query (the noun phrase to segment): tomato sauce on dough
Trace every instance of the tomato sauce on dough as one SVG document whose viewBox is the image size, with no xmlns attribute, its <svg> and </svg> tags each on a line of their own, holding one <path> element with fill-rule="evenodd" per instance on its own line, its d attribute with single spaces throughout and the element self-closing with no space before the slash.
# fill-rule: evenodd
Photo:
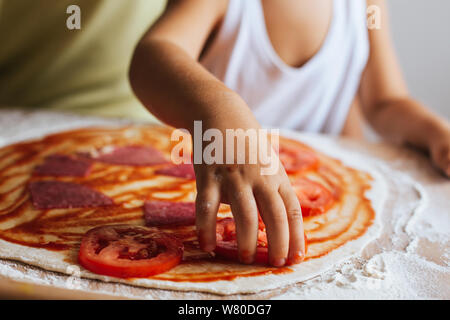
<svg viewBox="0 0 450 320">
<path fill-rule="evenodd" d="M 150 166 L 138 166 L 118 165 L 94 161 L 87 176 L 60 177 L 33 175 L 34 168 L 42 163 L 46 157 L 56 154 L 93 154 L 105 147 L 135 145 L 150 145 L 160 151 L 169 159 L 171 150 L 175 143 L 170 140 L 171 129 L 166 127 L 131 126 L 120 128 L 88 128 L 51 135 L 39 140 L 15 144 L 0 149 L 0 239 L 29 247 L 62 252 L 69 263 L 75 263 L 82 236 L 92 228 L 109 224 L 120 224 L 143 225 L 143 202 L 154 200 L 180 202 L 195 202 L 195 180 L 154 173 L 168 164 L 158 164 Z M 302 167 L 298 172 L 290 172 L 289 176 L 294 186 L 299 179 L 306 179 L 324 187 L 331 198 L 323 210 L 315 210 L 313 214 L 304 217 L 304 226 L 308 239 L 308 251 L 306 260 L 319 258 L 364 234 L 371 225 L 375 216 L 370 202 L 364 195 L 370 187 L 371 177 L 367 174 L 345 166 L 339 161 L 320 153 L 297 141 L 281 138 L 280 145 L 297 150 L 306 150 L 317 155 L 319 161 L 309 168 Z M 150 277 L 157 280 L 205 282 L 292 272 L 289 267 L 277 268 L 260 265 L 244 265 L 211 257 L 199 255 L 200 258 L 183 260 L 178 266 L 167 272 Z M 33 207 L 28 187 L 31 181 L 54 180 L 81 184 L 100 192 L 112 199 L 115 205 L 93 208 L 79 208 L 40 210 Z M 160 229 L 182 238 L 188 248 L 199 250 L 193 226 L 181 227 L 165 227 Z M 231 217 L 229 206 L 221 205 L 218 218 Z M 314 195 L 308 195 L 314 201 Z"/>
</svg>

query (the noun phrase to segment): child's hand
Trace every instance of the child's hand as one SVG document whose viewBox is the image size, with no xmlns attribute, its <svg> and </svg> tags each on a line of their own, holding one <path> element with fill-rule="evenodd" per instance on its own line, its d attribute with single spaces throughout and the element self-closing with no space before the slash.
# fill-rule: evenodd
<svg viewBox="0 0 450 320">
<path fill-rule="evenodd" d="M 196 213 L 198 238 L 202 249 L 209 252 L 215 250 L 216 240 L 216 217 L 220 202 L 230 204 L 236 224 L 239 257 L 242 263 L 252 263 L 256 249 L 258 228 L 258 209 L 266 227 L 268 240 L 269 258 L 269 263 L 275 266 L 282 266 L 286 263 L 299 263 L 304 257 L 305 248 L 301 208 L 295 193 L 291 186 L 289 179 L 277 157 L 273 161 L 278 161 L 278 171 L 272 175 L 261 175 L 262 164 L 258 160 L 258 164 L 227 164 L 195 165 L 197 184 L 197 208 Z"/>
<path fill-rule="evenodd" d="M 430 154 L 434 164 L 440 169 L 450 178 L 450 128 L 446 127 L 439 130 L 437 135 L 432 138 L 429 145 Z"/>
</svg>

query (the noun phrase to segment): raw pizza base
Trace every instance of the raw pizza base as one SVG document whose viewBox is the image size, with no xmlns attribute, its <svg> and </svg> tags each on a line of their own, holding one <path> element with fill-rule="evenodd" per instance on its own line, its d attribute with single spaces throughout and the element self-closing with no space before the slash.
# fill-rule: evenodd
<svg viewBox="0 0 450 320">
<path fill-rule="evenodd" d="M 83 278 L 96 279 L 107 282 L 118 282 L 148 288 L 205 292 L 224 295 L 252 293 L 279 288 L 309 279 L 325 271 L 334 265 L 362 251 L 366 244 L 378 236 L 380 229 L 380 218 L 383 206 L 387 196 L 387 185 L 385 179 L 370 163 L 370 159 L 341 149 L 336 147 L 332 140 L 319 136 L 304 135 L 291 132 L 281 132 L 284 136 L 301 141 L 334 158 L 341 160 L 344 165 L 369 173 L 372 177 L 371 188 L 365 195 L 371 201 L 375 214 L 375 221 L 365 234 L 357 239 L 349 242 L 339 248 L 320 258 L 312 259 L 291 268 L 293 272 L 280 274 L 266 274 L 261 276 L 243 277 L 238 277 L 232 280 L 225 280 L 210 282 L 176 282 L 163 280 L 147 279 L 124 280 L 95 274 L 82 270 L 77 266 L 65 261 L 64 253 L 57 252 L 23 246 L 0 240 L 0 257 L 18 261 L 48 270 L 79 276 Z"/>
</svg>

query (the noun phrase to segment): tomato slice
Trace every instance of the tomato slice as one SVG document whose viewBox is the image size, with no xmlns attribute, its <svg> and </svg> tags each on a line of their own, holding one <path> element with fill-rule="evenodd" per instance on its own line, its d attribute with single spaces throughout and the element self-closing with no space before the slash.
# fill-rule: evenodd
<svg viewBox="0 0 450 320">
<path fill-rule="evenodd" d="M 318 215 L 324 213 L 332 206 L 335 201 L 335 199 L 331 192 L 319 183 L 312 181 L 306 178 L 298 178 L 292 184 L 300 203 L 302 209 L 302 213 L 303 217 L 306 217 Z"/>
<path fill-rule="evenodd" d="M 298 148 L 298 149 L 291 148 L 281 145 L 280 144 L 279 153 L 279 158 L 283 165 L 287 173 L 297 173 L 318 168 L 319 164 L 319 159 L 313 151 Z"/>
<path fill-rule="evenodd" d="M 217 221 L 216 234 L 217 239 L 215 253 L 219 256 L 229 260 L 239 261 L 238 249 L 236 235 L 236 229 L 234 221 L 232 218 L 226 218 L 219 221 Z M 260 218 L 259 220 L 259 226 L 257 244 L 254 260 L 254 263 L 269 265 L 268 252 L 268 244 L 266 232 L 264 224 Z M 307 239 L 305 233 L 305 251 L 307 248 Z"/>
<path fill-rule="evenodd" d="M 88 231 L 83 237 L 80 248 L 78 258 L 80 264 L 87 269 L 95 273 L 105 275 L 122 278 L 139 278 L 146 277 L 162 273 L 169 270 L 179 264 L 182 258 L 183 252 L 183 245 L 181 241 L 165 233 L 161 232 L 156 229 L 138 226 L 126 225 L 109 225 L 94 228 Z"/>
<path fill-rule="evenodd" d="M 236 228 L 235 224 L 234 219 L 230 218 L 225 218 L 217 222 L 216 231 L 216 236 L 217 238 L 215 251 L 217 255 L 230 260 L 239 261 L 238 252 L 236 233 Z M 261 219 L 259 219 L 258 241 L 256 251 L 255 258 L 254 262 L 261 264 L 268 264 L 268 257 L 267 238 L 264 225 Z"/>
</svg>

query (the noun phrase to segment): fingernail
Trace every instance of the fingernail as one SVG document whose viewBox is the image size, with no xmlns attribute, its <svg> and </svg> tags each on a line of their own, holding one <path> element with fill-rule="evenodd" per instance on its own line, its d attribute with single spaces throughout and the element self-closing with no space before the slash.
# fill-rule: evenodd
<svg viewBox="0 0 450 320">
<path fill-rule="evenodd" d="M 215 250 L 215 246 L 210 244 L 207 244 L 202 246 L 202 250 L 207 252 L 211 252 Z"/>
<path fill-rule="evenodd" d="M 211 244 L 209 240 L 208 242 L 207 239 L 205 236 L 204 232 L 202 232 L 199 230 L 197 230 L 197 236 L 200 248 L 204 251 L 207 252 L 211 252 L 215 250 L 215 244 Z"/>
<path fill-rule="evenodd" d="M 277 259 L 273 259 L 272 261 L 272 265 L 276 267 L 281 267 L 285 265 L 286 261 L 286 259 L 284 258 L 281 258 Z"/>
<path fill-rule="evenodd" d="M 253 262 L 253 258 L 251 256 L 247 256 L 243 257 L 241 255 L 240 259 L 241 263 L 248 264 L 252 264 Z"/>
<path fill-rule="evenodd" d="M 246 250 L 242 250 L 244 251 L 240 253 L 239 258 L 240 262 L 246 264 L 252 264 L 254 259 L 253 260 L 253 255 L 249 252 Z"/>
<path fill-rule="evenodd" d="M 288 264 L 296 264 L 300 263 L 304 260 L 305 256 L 303 252 L 299 252 L 294 254 L 289 258 Z"/>
</svg>

